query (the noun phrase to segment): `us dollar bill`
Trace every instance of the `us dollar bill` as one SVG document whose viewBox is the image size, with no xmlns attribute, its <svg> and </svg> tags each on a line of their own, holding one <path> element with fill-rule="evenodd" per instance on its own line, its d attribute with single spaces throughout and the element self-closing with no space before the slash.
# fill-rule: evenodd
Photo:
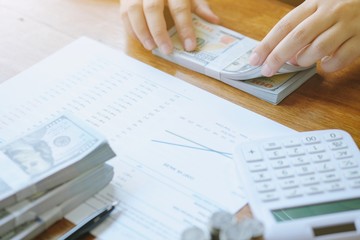
<svg viewBox="0 0 360 240">
<path fill-rule="evenodd" d="M 89 168 L 93 165 L 101 163 L 115 155 L 110 148 L 101 149 L 94 154 L 95 151 L 103 146 L 107 146 L 106 139 L 96 132 L 85 123 L 69 115 L 62 115 L 31 132 L 25 135 L 5 144 L 0 147 L 0 166 L 7 171 L 0 171 L 0 209 L 3 204 L 2 200 L 15 194 L 15 198 L 9 202 L 15 202 L 20 199 L 52 186 L 50 184 L 58 184 L 75 176 L 79 173 Z M 45 179 L 50 180 L 46 182 L 41 182 L 40 187 L 36 184 Z M 54 174 L 57 174 L 55 178 L 52 178 Z M 53 182 L 49 179 L 55 179 Z"/>
<path fill-rule="evenodd" d="M 263 77 L 261 73 L 261 67 L 257 66 L 251 66 L 249 63 L 249 56 L 258 43 L 256 40 L 221 26 L 209 23 L 194 14 L 192 20 L 196 36 L 197 46 L 195 50 L 191 52 L 185 51 L 175 27 L 170 29 L 169 33 L 174 46 L 174 50 L 172 54 L 168 55 L 163 54 L 156 48 L 153 53 L 171 61 L 214 78 L 221 80 L 225 78 L 235 80 L 247 80 L 255 78 Z M 308 68 L 296 66 L 287 63 L 279 70 L 278 74 L 293 72 L 297 72 Z"/>
</svg>

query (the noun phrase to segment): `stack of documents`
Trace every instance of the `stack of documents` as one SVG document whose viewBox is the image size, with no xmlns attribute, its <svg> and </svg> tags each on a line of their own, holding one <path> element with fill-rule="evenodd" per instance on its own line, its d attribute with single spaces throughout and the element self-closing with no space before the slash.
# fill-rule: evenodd
<svg viewBox="0 0 360 240">
<path fill-rule="evenodd" d="M 1 239 L 29 239 L 35 236 L 107 185 L 113 177 L 113 167 L 104 163 L 116 155 L 114 153 L 105 139 L 85 124 L 71 116 L 63 115 L 47 123 L 33 131 L 0 147 L 0 164 L 6 171 L 0 171 L 0 233 Z"/>
<path fill-rule="evenodd" d="M 258 44 L 258 41 L 223 27 L 206 22 L 197 16 L 193 15 L 193 23 L 197 38 L 197 49 L 192 52 L 185 51 L 182 46 L 175 28 L 170 29 L 169 33 L 174 45 L 174 50 L 172 54 L 166 55 L 157 49 L 153 50 L 154 54 L 185 67 L 209 76 L 274 104 L 277 104 L 317 72 L 314 66 L 305 68 L 285 63 L 275 76 L 267 78 L 262 76 L 261 71 L 261 67 L 248 65 L 248 60 L 253 48 Z"/>
</svg>

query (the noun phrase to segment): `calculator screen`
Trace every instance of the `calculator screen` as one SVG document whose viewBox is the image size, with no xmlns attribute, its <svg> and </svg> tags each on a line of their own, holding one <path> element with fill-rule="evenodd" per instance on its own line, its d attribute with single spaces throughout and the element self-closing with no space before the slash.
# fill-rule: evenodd
<svg viewBox="0 0 360 240">
<path fill-rule="evenodd" d="M 360 209 L 360 198 L 355 199 L 343 200 L 339 201 L 322 203 L 318 204 L 310 205 L 295 207 L 284 209 L 279 209 L 271 211 L 274 217 L 277 222 L 282 222 L 291 220 L 304 218 L 323 215 L 328 214 L 343 212 L 347 211 L 358 210 Z"/>
</svg>

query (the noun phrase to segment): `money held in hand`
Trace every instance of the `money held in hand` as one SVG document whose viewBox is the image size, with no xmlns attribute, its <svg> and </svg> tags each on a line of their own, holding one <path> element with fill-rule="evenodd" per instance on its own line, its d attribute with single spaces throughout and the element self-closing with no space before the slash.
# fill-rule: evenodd
<svg viewBox="0 0 360 240">
<path fill-rule="evenodd" d="M 174 47 L 173 53 L 168 55 L 164 54 L 158 49 L 153 50 L 153 54 L 190 69 L 206 75 L 249 93 L 274 104 L 278 103 L 298 87 L 316 72 L 314 66 L 306 67 L 300 67 L 285 63 L 275 76 L 267 78 L 261 75 L 261 67 L 249 65 L 248 60 L 252 51 L 258 43 L 256 40 L 221 26 L 212 24 L 207 22 L 195 15 L 194 14 L 192 20 L 196 35 L 197 41 L 197 47 L 195 51 L 189 52 L 185 51 L 183 47 L 175 27 L 169 29 L 169 34 L 172 40 Z"/>
</svg>

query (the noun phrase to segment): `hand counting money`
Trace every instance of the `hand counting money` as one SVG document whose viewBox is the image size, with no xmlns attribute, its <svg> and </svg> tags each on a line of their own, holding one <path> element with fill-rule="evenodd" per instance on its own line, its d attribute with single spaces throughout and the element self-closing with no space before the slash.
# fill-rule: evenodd
<svg viewBox="0 0 360 240">
<path fill-rule="evenodd" d="M 172 40 L 174 47 L 173 53 L 168 55 L 163 54 L 159 49 L 152 50 L 154 54 L 177 64 L 219 80 L 270 102 L 276 104 L 298 87 L 315 73 L 314 66 L 306 67 L 300 67 L 285 63 L 275 76 L 268 78 L 261 75 L 261 67 L 249 65 L 248 60 L 253 48 L 257 45 L 258 41 L 221 26 L 209 23 L 194 15 L 192 19 L 197 39 L 197 47 L 195 51 L 189 52 L 185 51 L 180 40 L 175 27 L 170 29 L 169 34 Z"/>
</svg>

